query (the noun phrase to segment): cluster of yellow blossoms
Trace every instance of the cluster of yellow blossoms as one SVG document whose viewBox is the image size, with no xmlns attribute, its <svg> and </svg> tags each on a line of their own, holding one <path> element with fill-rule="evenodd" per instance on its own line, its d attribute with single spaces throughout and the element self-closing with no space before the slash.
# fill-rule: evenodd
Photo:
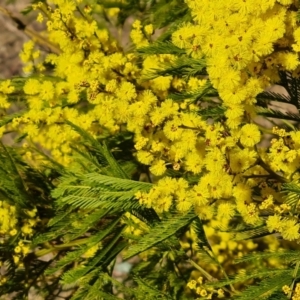
<svg viewBox="0 0 300 300">
<path fill-rule="evenodd" d="M 270 0 L 261 2 L 254 0 L 249 1 L 233 0 L 224 2 L 187 0 L 186 2 L 190 7 L 194 22 L 185 24 L 173 34 L 172 40 L 174 44 L 187 50 L 195 57 L 206 57 L 210 81 L 218 91 L 227 109 L 225 114 L 227 118 L 226 124 L 232 129 L 237 128 L 245 121 L 244 117 L 245 111 L 250 117 L 253 113 L 253 105 L 256 101 L 255 96 L 271 83 L 278 79 L 278 70 L 282 69 L 297 72 L 299 63 L 297 52 L 286 51 L 286 46 L 291 46 L 297 51 L 297 20 L 297 9 L 298 1 L 282 1 Z"/>
<path fill-rule="evenodd" d="M 112 134 L 125 130 L 133 132 L 137 160 L 146 165 L 154 176 L 163 176 L 170 167 L 177 171 L 200 175 L 198 183 L 191 187 L 185 179 L 178 180 L 167 177 L 162 178 L 149 194 L 138 193 L 137 197 L 145 206 L 154 208 L 159 212 L 167 211 L 173 206 L 182 213 L 187 211 L 193 206 L 201 219 L 211 219 L 215 214 L 222 224 L 227 224 L 235 213 L 239 213 L 247 224 L 258 224 L 263 221 L 260 216 L 261 211 L 272 207 L 274 201 L 282 202 L 279 183 L 268 181 L 269 175 L 281 172 L 284 179 L 294 179 L 299 164 L 298 145 L 300 141 L 300 135 L 296 132 L 289 135 L 293 149 L 284 145 L 283 137 L 273 140 L 269 150 L 256 149 L 263 136 L 259 127 L 255 122 L 255 96 L 277 79 L 279 70 L 297 71 L 297 45 L 296 14 L 289 3 L 272 0 L 259 5 L 238 0 L 224 2 L 198 1 L 187 1 L 193 15 L 193 23 L 184 23 L 172 36 L 172 42 L 193 57 L 206 59 L 209 79 L 218 91 L 226 109 L 226 122 L 207 123 L 198 113 L 200 108 L 187 100 L 175 101 L 168 97 L 169 90 L 190 92 L 197 91 L 206 85 L 207 79 L 202 76 L 179 78 L 175 76 L 162 76 L 149 80 L 142 80 L 151 70 L 176 61 L 177 57 L 169 54 L 149 55 L 142 59 L 133 53 L 125 54 L 105 28 L 100 30 L 91 15 L 93 8 L 81 11 L 82 17 L 78 16 L 80 2 L 54 0 L 46 7 L 42 2 L 33 6 L 40 11 L 46 20 L 49 43 L 56 46 L 59 50 L 42 58 L 39 50 L 35 50 L 34 41 L 26 43 L 20 57 L 27 64 L 26 71 L 33 69 L 43 72 L 45 62 L 53 66 L 55 77 L 42 76 L 28 79 L 24 87 L 29 110 L 21 117 L 15 118 L 8 128 L 26 133 L 30 140 L 50 150 L 54 158 L 67 165 L 72 161 L 70 144 L 79 137 L 63 120 L 68 120 L 88 131 L 95 137 L 108 132 Z M 148 45 L 154 28 L 151 24 L 143 27 L 140 21 L 134 21 L 131 37 L 137 48 Z M 292 240 L 298 239 L 297 226 L 292 219 L 280 218 L 284 232 L 292 232 L 285 237 Z M 1 85 L 0 90 L 6 95 L 14 90 L 7 81 Z M 253 202 L 253 191 L 258 189 L 261 205 Z M 274 229 L 275 216 L 271 216 L 267 223 L 270 229 Z M 295 50 L 291 53 L 280 49 L 290 44 Z"/>
<path fill-rule="evenodd" d="M 293 76 L 297 78 L 298 66 L 297 9 L 298 5 L 297 1 L 257 1 L 247 1 L 233 0 L 224 2 L 206 1 L 186 1 L 191 10 L 194 22 L 183 24 L 172 36 L 172 42 L 192 56 L 198 58 L 205 57 L 210 81 L 217 90 L 226 109 L 226 123 L 203 124 L 199 116 L 193 116 L 193 125 L 186 129 L 187 125 L 182 122 L 188 110 L 179 107 L 177 116 L 173 114 L 162 128 L 163 138 L 167 138 L 162 154 L 166 157 L 165 162 L 172 164 L 174 169 L 180 169 L 202 175 L 197 184 L 186 189 L 185 197 L 176 195 L 176 188 L 171 195 L 166 192 L 162 195 L 158 193 L 160 181 L 148 195 L 138 194 L 141 203 L 152 206 L 160 199 L 170 207 L 170 195 L 178 211 L 187 211 L 192 204 L 202 219 L 211 219 L 215 213 L 222 225 L 226 224 L 237 211 L 246 223 L 251 225 L 263 223 L 264 218 L 259 216 L 270 210 L 277 214 L 268 217 L 267 224 L 270 233 L 277 229 L 288 240 L 295 240 L 299 238 L 299 225 L 296 220 L 285 215 L 291 208 L 287 205 L 282 203 L 283 199 L 280 192 L 281 183 L 298 179 L 299 157 L 299 135 L 297 131 L 288 133 L 289 145 L 284 141 L 282 136 L 273 139 L 268 150 L 257 146 L 262 139 L 261 129 L 255 122 L 255 97 L 266 87 L 279 80 L 278 71 L 293 71 Z M 147 150 L 149 156 L 155 153 L 151 144 L 147 143 L 142 150 Z M 179 206 L 178 201 L 185 198 L 189 200 L 183 200 L 185 205 Z M 174 156 L 170 156 L 173 152 L 172 146 L 177 148 Z M 209 204 L 217 200 L 217 204 L 213 207 Z M 172 132 L 168 131 L 168 122 L 171 126 Z M 163 175 L 157 172 L 151 172 L 155 175 Z M 268 180 L 275 175 L 275 180 Z M 278 136 L 276 128 L 273 133 Z M 163 178 L 162 185 L 167 178 Z M 256 195 L 254 200 L 254 189 Z"/>
<path fill-rule="evenodd" d="M 276 231 L 289 241 L 300 240 L 299 223 L 294 217 L 280 192 L 282 183 L 299 179 L 300 153 L 300 135 L 298 131 L 286 132 L 274 127 L 270 148 L 257 147 L 264 137 L 261 127 L 256 123 L 256 96 L 273 83 L 279 80 L 279 71 L 290 71 L 294 77 L 299 77 L 300 32 L 297 19 L 298 1 L 290 0 L 237 0 L 221 1 L 185 0 L 191 11 L 193 21 L 181 25 L 172 35 L 172 43 L 185 51 L 187 56 L 197 59 L 205 58 L 208 76 L 193 76 L 189 77 L 163 76 L 148 80 L 144 79 L 151 71 L 176 62 L 177 56 L 169 54 L 158 54 L 142 57 L 134 53 L 125 53 L 107 30 L 99 27 L 92 15 L 97 5 L 82 8 L 79 0 L 51 0 L 48 6 L 41 2 L 33 6 L 39 11 L 38 20 L 46 22 L 49 45 L 56 50 L 44 57 L 32 41 L 25 44 L 21 56 L 26 72 L 39 71 L 41 76 L 28 79 L 23 89 L 26 99 L 28 110 L 22 117 L 16 118 L 6 128 L 27 134 L 27 139 L 49 150 L 56 160 L 66 165 L 72 163 L 71 145 L 80 136 L 63 121 L 68 120 L 91 133 L 95 138 L 107 134 L 115 134 L 126 130 L 134 133 L 135 153 L 138 162 L 148 166 L 155 184 L 149 193 L 138 192 L 136 196 L 142 205 L 154 208 L 160 215 L 174 209 L 183 213 L 193 209 L 202 220 L 217 220 L 217 226 L 227 229 L 232 218 L 237 215 L 248 225 L 259 225 L 265 223 L 270 232 Z M 201 117 L 201 106 L 187 100 L 174 101 L 169 93 L 190 93 L 203 90 L 209 81 L 218 92 L 225 111 L 225 122 L 210 122 Z M 142 25 L 138 20 L 133 23 L 130 36 L 137 49 L 149 45 L 154 31 L 153 24 Z M 9 81 L 0 85 L 0 108 L 7 109 L 6 96 L 14 90 Z M 196 182 L 192 184 L 181 176 L 187 174 L 196 177 Z M 51 66 L 55 77 L 47 77 L 45 65 Z M 169 170 L 181 175 L 180 179 L 165 176 Z M 199 290 L 199 295 L 205 296 L 206 290 Z M 27 152 L 28 159 L 33 154 Z"/>
<path fill-rule="evenodd" d="M 31 250 L 31 238 L 35 230 L 34 228 L 39 221 L 39 220 L 36 216 L 37 211 L 35 208 L 31 210 L 24 210 L 23 214 L 18 211 L 15 205 L 10 205 L 4 201 L 0 201 L 0 245 L 6 243 L 10 240 L 17 241 L 17 246 L 14 248 L 12 253 L 8 250 L 8 256 L 12 256 L 14 263 L 20 268 L 24 267 L 22 260 Z M 4 274 L 0 279 L 0 286 L 5 283 L 7 279 Z M 0 266 L 5 265 L 5 261 L 0 261 Z"/>
<path fill-rule="evenodd" d="M 220 298 L 224 298 L 224 291 L 221 289 L 215 290 L 212 288 L 208 288 L 206 289 L 201 287 L 201 286 L 203 282 L 203 277 L 201 276 L 196 280 L 191 280 L 188 284 L 187 286 L 192 290 L 195 290 L 197 294 L 204 298 L 205 299 L 212 299 L 213 295 L 217 296 L 218 300 Z"/>
<path fill-rule="evenodd" d="M 282 287 L 283 292 L 287 295 L 288 299 L 297 300 L 299 300 L 300 298 L 300 284 L 298 283 L 297 282 L 295 289 L 292 291 L 290 287 L 286 285 Z"/>
</svg>

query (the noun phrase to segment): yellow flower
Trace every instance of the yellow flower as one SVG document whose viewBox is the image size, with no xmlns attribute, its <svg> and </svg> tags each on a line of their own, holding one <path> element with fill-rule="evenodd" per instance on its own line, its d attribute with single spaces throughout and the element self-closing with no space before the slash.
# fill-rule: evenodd
<svg viewBox="0 0 300 300">
<path fill-rule="evenodd" d="M 195 206 L 195 212 L 201 219 L 202 220 L 211 220 L 213 218 L 215 211 L 213 206 L 209 206 L 206 205 L 202 206 Z"/>
<path fill-rule="evenodd" d="M 150 165 L 154 159 L 154 157 L 150 152 L 143 150 L 139 150 L 137 153 L 137 157 L 138 161 L 146 165 Z"/>
<path fill-rule="evenodd" d="M 218 294 L 219 299 L 220 298 L 224 297 L 224 290 L 220 289 L 219 288 L 217 292 Z"/>
<path fill-rule="evenodd" d="M 150 111 L 150 116 L 152 123 L 156 126 L 161 124 L 165 118 L 170 117 L 174 115 L 177 115 L 179 107 L 177 103 L 173 102 L 174 101 L 170 99 L 166 99 L 161 105 L 161 107 L 155 107 L 151 113 Z"/>
<path fill-rule="evenodd" d="M 20 257 L 16 255 L 13 255 L 13 259 L 15 264 L 18 264 L 20 260 Z"/>
<path fill-rule="evenodd" d="M 166 170 L 165 161 L 161 159 L 158 159 L 154 161 L 150 168 L 150 171 L 153 175 L 160 176 L 164 174 Z"/>
<path fill-rule="evenodd" d="M 40 23 L 42 23 L 44 20 L 44 15 L 43 17 L 42 13 L 39 13 L 37 17 L 37 21 Z"/>
<path fill-rule="evenodd" d="M 282 227 L 281 217 L 278 215 L 272 215 L 274 216 L 269 216 L 266 222 L 267 227 L 269 231 L 270 232 L 277 231 L 281 231 Z"/>
<path fill-rule="evenodd" d="M 30 249 L 30 247 L 28 246 L 24 246 L 23 245 L 22 250 L 23 255 L 25 255 L 29 253 Z"/>
<path fill-rule="evenodd" d="M 40 86 L 40 96 L 43 100 L 48 101 L 52 100 L 54 96 L 55 91 L 54 88 L 53 83 L 50 81 L 44 81 Z"/>
<path fill-rule="evenodd" d="M 9 108 L 10 104 L 7 100 L 8 100 L 7 96 L 0 93 L 0 108 Z"/>
<path fill-rule="evenodd" d="M 30 61 L 32 52 L 34 47 L 34 42 L 31 40 L 29 40 L 29 41 L 23 44 L 23 50 L 20 54 L 20 59 L 21 57 L 22 62 L 26 63 Z"/>
<path fill-rule="evenodd" d="M 11 236 L 15 236 L 17 234 L 17 230 L 16 229 L 12 229 L 9 233 Z"/>
<path fill-rule="evenodd" d="M 135 87 L 132 83 L 128 82 L 123 82 L 116 92 L 117 97 L 121 100 L 124 101 L 130 101 L 136 98 L 137 97 L 137 93 L 136 92 Z"/>
<path fill-rule="evenodd" d="M 165 211 L 169 211 L 170 208 L 173 202 L 173 197 L 171 196 L 164 196 L 166 197 L 161 197 L 158 199 L 155 200 L 157 201 L 153 203 L 152 207 L 159 213 L 161 213 Z"/>
<path fill-rule="evenodd" d="M 260 219 L 259 217 L 257 208 L 255 204 L 254 203 L 250 203 L 245 205 L 245 210 L 241 212 L 243 218 L 246 223 L 249 224 L 254 225 L 259 223 Z"/>
<path fill-rule="evenodd" d="M 99 244 L 97 244 L 93 246 L 88 249 L 82 256 L 84 258 L 90 258 L 94 256 L 98 250 L 99 248 Z"/>
<path fill-rule="evenodd" d="M 175 31 L 172 35 L 172 41 L 177 47 L 184 48 L 188 48 L 192 46 L 192 39 L 194 39 L 195 35 L 195 26 L 189 23 L 188 24 L 184 24 L 182 27 Z"/>
<path fill-rule="evenodd" d="M 113 79 L 111 80 L 106 84 L 105 89 L 107 92 L 115 92 L 117 88 L 117 83 L 116 79 Z"/>
<path fill-rule="evenodd" d="M 178 211 L 183 213 L 188 211 L 191 207 L 192 206 L 192 202 L 188 201 L 188 199 L 183 199 L 182 201 L 178 201 L 176 205 L 176 208 Z"/>
<path fill-rule="evenodd" d="M 190 280 L 192 281 L 189 281 L 187 285 L 189 287 L 187 288 L 194 289 L 195 289 L 197 284 L 198 283 L 194 280 Z"/>
<path fill-rule="evenodd" d="M 158 181 L 157 186 L 163 190 L 165 194 L 171 194 L 175 193 L 178 188 L 179 187 L 178 182 L 175 178 L 171 178 L 171 177 L 166 176 L 164 177 Z"/>
<path fill-rule="evenodd" d="M 218 210 L 217 214 L 218 218 L 230 218 L 234 216 L 235 212 L 235 205 L 231 203 L 226 202 L 219 204 L 218 209 Z"/>
<path fill-rule="evenodd" d="M 145 26 L 144 29 L 146 34 L 148 35 L 152 35 L 154 30 L 153 27 L 153 25 L 151 24 L 149 24 Z"/>
<path fill-rule="evenodd" d="M 226 159 L 224 154 L 218 147 L 210 149 L 210 150 L 207 154 L 204 161 L 207 169 L 208 170 L 212 172 L 220 172 L 223 168 L 223 167 L 226 163 Z"/>
<path fill-rule="evenodd" d="M 136 20 L 133 22 L 132 27 L 135 29 L 141 29 L 142 28 L 141 23 L 141 21 L 137 19 L 138 20 Z"/>
<path fill-rule="evenodd" d="M 137 48 L 139 47 L 143 47 L 148 46 L 149 42 L 148 42 L 143 33 L 140 29 L 134 29 L 130 32 L 130 36 L 131 38 L 133 43 L 135 44 Z"/>
<path fill-rule="evenodd" d="M 9 210 L 7 208 L 3 207 L 4 208 L 0 208 L 0 233 L 6 233 L 8 232 L 10 228 L 9 224 L 10 218 Z"/>
<path fill-rule="evenodd" d="M 193 152 L 189 152 L 185 157 L 184 166 L 185 164 L 185 169 L 194 173 L 195 174 L 199 174 L 201 171 L 204 165 L 204 160 L 202 155 L 197 152 L 191 151 Z"/>
<path fill-rule="evenodd" d="M 299 230 L 300 225 L 298 224 L 296 220 L 290 219 L 286 219 L 281 221 L 281 232 L 283 239 L 291 241 L 298 239 L 300 237 Z"/>
<path fill-rule="evenodd" d="M 261 209 L 267 209 L 272 206 L 273 206 L 274 202 L 273 204 L 273 195 L 269 195 L 265 200 L 263 200 L 259 207 Z"/>
<path fill-rule="evenodd" d="M 14 92 L 15 89 L 13 85 L 11 85 L 11 80 L 6 80 L 2 82 L 1 81 L 0 88 L 0 92 L 4 93 L 5 94 L 12 94 L 10 93 Z"/>
<path fill-rule="evenodd" d="M 188 82 L 188 86 L 192 89 L 190 90 L 197 90 L 201 87 L 206 86 L 204 85 L 208 82 L 207 81 L 206 79 L 200 79 L 193 77 L 191 77 Z"/>
<path fill-rule="evenodd" d="M 14 253 L 20 253 L 22 249 L 20 246 L 16 246 L 18 247 L 15 247 L 14 251 L 16 252 Z"/>
<path fill-rule="evenodd" d="M 156 78 L 152 80 L 151 79 L 152 87 L 155 89 L 159 91 L 166 91 L 170 88 L 172 80 L 172 76 L 160 76 Z"/>
<path fill-rule="evenodd" d="M 167 138 L 171 140 L 171 141 L 178 140 L 180 139 L 184 129 L 180 128 L 181 124 L 181 122 L 179 118 L 174 118 L 173 120 L 167 121 L 163 129 L 164 132 Z"/>
<path fill-rule="evenodd" d="M 288 52 L 290 53 L 278 53 L 277 56 L 277 63 L 282 65 L 282 66 L 286 68 L 286 70 L 292 71 L 296 69 L 300 62 L 299 61 L 298 53 L 294 53 Z"/>
<path fill-rule="evenodd" d="M 257 157 L 257 153 L 254 151 L 250 150 L 246 148 L 241 150 L 239 149 L 233 149 L 235 150 L 229 152 L 230 164 L 231 171 L 235 174 L 238 174 L 243 172 L 255 164 Z"/>
<path fill-rule="evenodd" d="M 288 285 L 284 285 L 282 288 L 282 290 L 287 296 L 288 292 L 289 294 L 291 290 L 289 286 Z"/>
<path fill-rule="evenodd" d="M 247 124 L 243 126 L 240 131 L 240 140 L 241 144 L 245 147 L 252 147 L 260 142 L 261 136 L 261 134 L 259 130 L 257 125 L 253 124 Z"/>
<path fill-rule="evenodd" d="M 32 235 L 33 231 L 32 227 L 28 224 L 24 224 L 21 229 L 21 231 L 22 231 L 24 235 L 30 235 L 28 236 Z"/>
<path fill-rule="evenodd" d="M 38 209 L 34 208 L 31 210 L 25 210 L 25 212 L 29 217 L 34 218 L 36 216 L 37 210 Z"/>
<path fill-rule="evenodd" d="M 64 15 L 68 15 L 73 13 L 76 9 L 76 3 L 75 5 L 74 1 L 58 1 L 59 6 L 61 14 Z"/>
</svg>

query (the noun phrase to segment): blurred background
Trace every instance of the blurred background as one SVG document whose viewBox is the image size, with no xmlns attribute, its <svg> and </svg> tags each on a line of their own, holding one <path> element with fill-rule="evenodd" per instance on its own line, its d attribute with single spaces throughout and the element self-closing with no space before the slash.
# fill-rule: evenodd
<svg viewBox="0 0 300 300">
<path fill-rule="evenodd" d="M 16 75 L 21 75 L 22 71 L 22 66 L 18 55 L 21 49 L 23 44 L 29 38 L 22 31 L 17 28 L 15 23 L 3 12 L 3 9 L 6 9 L 12 13 L 16 17 L 22 21 L 26 25 L 33 27 L 37 26 L 36 22 L 34 22 L 34 14 L 32 14 L 25 16 L 19 13 L 29 5 L 30 0 L 0 0 L 0 79 L 4 79 Z"/>
</svg>

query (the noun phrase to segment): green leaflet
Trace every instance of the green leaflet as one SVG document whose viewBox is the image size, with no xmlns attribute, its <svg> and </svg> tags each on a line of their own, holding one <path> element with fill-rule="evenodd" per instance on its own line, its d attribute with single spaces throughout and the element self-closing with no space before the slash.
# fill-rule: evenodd
<svg viewBox="0 0 300 300">
<path fill-rule="evenodd" d="M 137 243 L 131 246 L 126 254 L 125 259 L 128 259 L 143 252 L 165 240 L 174 235 L 181 229 L 185 227 L 190 224 L 193 220 L 197 218 L 197 217 L 192 211 L 184 215 L 180 214 L 174 214 L 169 218 L 165 219 L 159 223 L 155 226 L 151 228 L 151 231 L 147 234 L 140 238 Z"/>
<path fill-rule="evenodd" d="M 292 281 L 291 272 L 286 270 L 282 272 L 281 273 L 274 276 L 263 278 L 258 285 L 252 285 L 242 292 L 242 294 L 235 297 L 232 299 L 241 300 L 265 299 L 272 299 L 272 295 L 277 292 L 281 290 L 284 285 L 289 285 Z"/>
<path fill-rule="evenodd" d="M 107 165 L 109 165 L 115 177 L 124 178 L 128 178 L 127 174 L 124 171 L 117 162 L 111 153 L 108 149 L 104 141 L 103 144 L 102 144 L 96 140 L 88 133 L 76 125 L 69 121 L 66 121 L 66 123 L 76 130 L 84 139 L 86 141 L 91 144 L 92 147 L 99 153 L 102 163 L 106 162 Z"/>
</svg>

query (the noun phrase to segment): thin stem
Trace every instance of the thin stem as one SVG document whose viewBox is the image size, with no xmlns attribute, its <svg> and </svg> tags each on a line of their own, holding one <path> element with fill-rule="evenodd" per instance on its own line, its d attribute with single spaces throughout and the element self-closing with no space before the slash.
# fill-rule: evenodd
<svg viewBox="0 0 300 300">
<path fill-rule="evenodd" d="M 86 16 L 84 14 L 80 8 L 81 7 L 77 6 L 76 7 L 77 10 L 84 19 L 87 20 Z"/>
<path fill-rule="evenodd" d="M 212 276 L 201 267 L 195 262 L 191 259 L 188 259 L 188 262 L 199 271 L 200 271 L 201 274 L 206 277 L 208 281 L 214 282 L 218 281 L 217 279 Z"/>
<path fill-rule="evenodd" d="M 45 249 L 42 249 L 35 252 L 35 256 L 37 257 L 41 257 L 52 252 L 56 252 L 56 251 L 68 249 L 68 248 L 80 245 L 85 244 L 88 239 L 89 238 L 85 238 L 77 240 L 76 240 L 69 243 L 53 246 L 49 248 Z"/>
<path fill-rule="evenodd" d="M 258 157 L 257 163 L 271 175 L 272 175 L 274 179 L 278 180 L 278 181 L 283 183 L 287 183 L 290 181 L 285 178 L 281 176 L 272 170 L 263 160 L 259 154 L 257 147 L 256 145 L 255 148 L 256 153 L 257 151 Z"/>
<path fill-rule="evenodd" d="M 278 179 L 277 180 L 283 183 L 285 183 L 290 182 L 287 179 L 279 175 L 271 169 L 270 168 L 262 159 L 260 156 L 259 161 L 259 163 L 261 167 L 262 167 L 274 177 L 274 179 Z"/>
</svg>

